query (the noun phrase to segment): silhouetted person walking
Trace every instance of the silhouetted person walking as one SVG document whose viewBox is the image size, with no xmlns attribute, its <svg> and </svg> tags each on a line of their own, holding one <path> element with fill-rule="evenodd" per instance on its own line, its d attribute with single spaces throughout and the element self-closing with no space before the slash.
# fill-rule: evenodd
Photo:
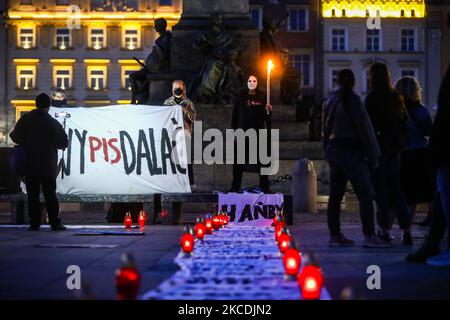
<svg viewBox="0 0 450 320">
<path fill-rule="evenodd" d="M 377 169 L 372 171 L 372 181 L 375 191 L 375 197 L 378 208 L 378 222 L 381 229 L 379 234 L 385 241 L 390 241 L 390 234 L 391 224 L 389 221 L 389 212 L 391 208 L 394 210 L 400 227 L 403 231 L 403 245 L 412 245 L 412 237 L 410 232 L 411 224 L 411 220 L 405 199 L 401 189 L 400 174 L 400 153 L 406 146 L 408 142 L 410 128 L 407 111 L 401 96 L 392 88 L 390 74 L 385 64 L 376 62 L 369 68 L 370 84 L 370 90 L 365 100 L 365 105 L 375 131 L 382 155 L 380 165 Z"/>
<path fill-rule="evenodd" d="M 58 217 L 59 213 L 59 206 L 56 194 L 57 158 L 57 149 L 65 149 L 68 145 L 68 141 L 66 133 L 60 123 L 48 114 L 51 103 L 50 97 L 43 92 L 36 97 L 36 109 L 24 115 L 20 118 L 10 136 L 13 141 L 18 144 L 24 146 L 26 155 L 26 187 L 28 198 L 28 207 L 30 222 L 30 230 L 39 230 L 41 222 L 39 199 L 41 186 L 44 195 L 49 222 L 53 231 L 66 230 Z"/>
<path fill-rule="evenodd" d="M 343 235 L 340 228 L 340 207 L 345 191 L 348 179 L 350 181 L 358 198 L 363 232 L 365 237 L 363 247 L 389 247 L 388 243 L 375 236 L 374 227 L 374 214 L 372 190 L 369 174 L 369 168 L 374 168 L 378 166 L 381 153 L 374 132 L 366 111 L 363 107 L 359 96 L 354 93 L 353 89 L 355 82 L 354 73 L 349 69 L 344 69 L 338 72 L 338 81 L 339 87 L 330 95 L 325 104 L 323 119 L 324 123 L 323 136 L 325 155 L 330 167 L 330 192 L 327 210 L 328 226 L 330 234 L 329 246 L 352 246 L 354 242 Z"/>
</svg>

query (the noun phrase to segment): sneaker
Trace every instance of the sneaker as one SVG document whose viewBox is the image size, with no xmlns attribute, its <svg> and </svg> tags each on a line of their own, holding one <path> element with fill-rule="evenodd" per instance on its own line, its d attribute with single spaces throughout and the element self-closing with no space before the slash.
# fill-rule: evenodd
<svg viewBox="0 0 450 320">
<path fill-rule="evenodd" d="M 426 243 L 423 244 L 417 251 L 408 255 L 405 259 L 406 261 L 416 263 L 424 263 L 428 260 L 427 259 L 437 255 L 441 252 L 440 251 L 439 247 L 432 246 Z"/>
<path fill-rule="evenodd" d="M 32 226 L 30 225 L 27 230 L 30 231 L 39 231 L 40 227 L 41 226 Z"/>
<path fill-rule="evenodd" d="M 354 241 L 345 237 L 344 235 L 340 234 L 339 235 L 335 235 L 330 237 L 329 243 L 329 247 L 349 247 L 354 245 Z"/>
<path fill-rule="evenodd" d="M 403 240 L 403 245 L 406 246 L 412 246 L 413 244 L 413 242 L 412 237 L 410 232 L 405 232 L 404 234 L 403 232 L 402 242 Z"/>
<path fill-rule="evenodd" d="M 54 226 L 51 227 L 51 231 L 62 231 L 66 230 L 66 227 L 61 224 Z"/>
<path fill-rule="evenodd" d="M 435 256 L 430 258 L 426 261 L 428 265 L 440 267 L 445 267 L 450 266 L 450 250 L 447 250 Z"/>
<path fill-rule="evenodd" d="M 363 243 L 363 247 L 368 248 L 387 248 L 391 247 L 391 244 L 377 236 L 373 235 L 369 236 L 365 236 L 365 239 Z"/>
</svg>

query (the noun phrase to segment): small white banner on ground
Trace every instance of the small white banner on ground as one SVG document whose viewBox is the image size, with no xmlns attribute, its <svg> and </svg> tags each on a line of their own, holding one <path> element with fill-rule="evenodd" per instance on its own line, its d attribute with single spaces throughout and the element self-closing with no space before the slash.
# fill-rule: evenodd
<svg viewBox="0 0 450 320">
<path fill-rule="evenodd" d="M 63 194 L 128 194 L 179 193 L 191 193 L 187 170 L 187 156 L 182 111 L 180 106 L 113 105 L 104 107 L 88 108 L 50 108 L 50 115 L 63 124 L 64 120 L 64 113 L 71 114 L 66 120 L 66 130 L 69 140 L 69 147 L 63 152 L 59 151 L 57 186 L 57 192 Z"/>
<path fill-rule="evenodd" d="M 270 194 L 238 193 L 220 193 L 218 199 L 218 209 L 226 211 L 230 214 L 230 222 L 238 224 L 258 226 L 270 226 L 277 210 L 281 211 L 283 207 L 284 197 L 282 193 Z"/>
</svg>

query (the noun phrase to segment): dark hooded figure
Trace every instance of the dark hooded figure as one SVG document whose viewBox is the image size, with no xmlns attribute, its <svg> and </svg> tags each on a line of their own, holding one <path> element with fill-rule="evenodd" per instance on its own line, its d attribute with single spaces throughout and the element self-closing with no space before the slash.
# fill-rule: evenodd
<svg viewBox="0 0 450 320">
<path fill-rule="evenodd" d="M 251 163 L 249 156 L 250 151 L 254 151 L 258 155 L 259 135 L 257 130 L 266 128 L 269 119 L 272 106 L 267 104 L 265 94 L 258 89 L 258 81 L 256 77 L 252 75 L 248 79 L 247 84 L 247 88 L 243 90 L 235 99 L 232 118 L 232 130 L 241 129 L 245 131 L 251 129 L 256 130 L 256 134 L 258 141 L 257 145 L 251 145 L 249 141 L 245 138 L 245 155 L 239 153 L 239 149 L 235 144 L 235 161 L 233 167 L 233 180 L 230 192 L 236 192 L 240 190 L 242 181 L 243 171 L 256 172 L 260 173 L 260 188 L 266 193 L 270 193 L 268 175 L 261 175 L 260 170 L 262 166 L 258 157 L 256 163 Z M 245 163 L 236 160 L 245 156 Z M 238 136 L 236 144 L 242 143 Z"/>
<path fill-rule="evenodd" d="M 25 149 L 26 169 L 25 175 L 27 195 L 28 195 L 28 206 L 30 221 L 30 230 L 36 231 L 40 228 L 41 220 L 40 203 L 39 198 L 41 187 L 44 195 L 48 217 L 52 230 L 56 231 L 65 230 L 58 217 L 59 213 L 59 206 L 56 194 L 57 158 L 57 150 L 67 148 L 68 144 L 68 138 L 63 128 L 60 123 L 49 115 L 49 108 L 51 104 L 51 98 L 43 92 L 36 97 L 36 109 L 27 114 L 23 115 L 18 121 L 10 136 L 13 141 Z"/>
<path fill-rule="evenodd" d="M 280 82 L 280 98 L 284 104 L 293 104 L 298 103 L 301 99 L 301 89 L 302 75 L 289 64 L 288 59 L 288 51 L 281 48 L 274 39 L 274 35 L 278 32 L 280 26 L 287 17 L 287 14 L 282 20 L 276 22 L 271 18 L 267 16 L 263 18 L 263 30 L 260 34 L 260 54 L 264 62 L 269 59 L 275 60 L 275 64 L 282 67 L 282 74 Z"/>
<path fill-rule="evenodd" d="M 131 86 L 132 95 L 131 104 L 136 104 L 136 102 L 143 104 L 147 103 L 149 96 L 149 73 L 165 71 L 170 70 L 170 52 L 171 32 L 167 31 L 167 21 L 163 18 L 155 19 L 155 30 L 159 33 L 159 37 L 156 40 L 152 51 L 148 56 L 146 60 L 145 67 L 138 71 L 131 73 L 129 77 Z"/>
</svg>

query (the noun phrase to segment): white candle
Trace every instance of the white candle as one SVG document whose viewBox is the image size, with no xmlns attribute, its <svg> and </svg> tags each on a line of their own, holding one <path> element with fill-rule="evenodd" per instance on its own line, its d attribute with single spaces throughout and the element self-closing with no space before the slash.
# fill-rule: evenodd
<svg viewBox="0 0 450 320">
<path fill-rule="evenodd" d="M 271 69 L 273 68 L 273 64 L 272 60 L 268 60 L 267 65 L 267 91 L 266 89 L 267 94 L 266 101 L 267 99 L 267 104 L 271 105 L 270 100 L 270 79 Z M 267 109 L 267 114 L 269 114 L 269 112 Z"/>
</svg>

